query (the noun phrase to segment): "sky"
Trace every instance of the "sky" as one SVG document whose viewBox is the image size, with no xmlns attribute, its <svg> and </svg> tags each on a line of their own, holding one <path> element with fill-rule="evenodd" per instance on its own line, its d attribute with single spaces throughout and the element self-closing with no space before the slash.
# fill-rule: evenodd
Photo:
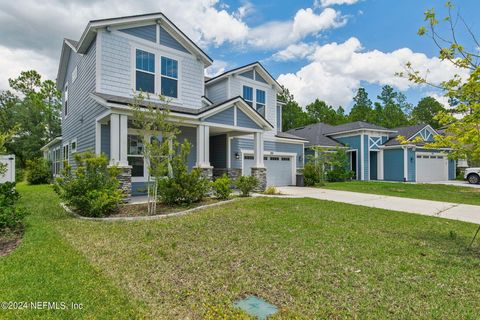
<svg viewBox="0 0 480 320">
<path fill-rule="evenodd" d="M 184 1 L 150 0 L 22 0 L 21 6 L 15 1 L 0 0 L 0 90 L 8 89 L 8 78 L 16 77 L 22 70 L 36 69 L 47 79 L 55 80 L 63 38 L 79 39 L 89 20 L 161 11 L 214 59 L 214 63 L 205 73 L 210 76 L 259 60 L 279 82 L 287 87 L 299 103 L 304 106 L 318 98 L 335 107 L 342 106 L 349 111 L 358 86 L 365 87 L 374 102 L 383 85 L 389 85 L 406 94 L 409 102 L 416 104 L 423 96 L 432 95 L 440 101 L 446 103 L 441 93 L 428 86 L 418 86 L 394 74 L 403 70 L 407 61 L 424 74 L 428 71 L 428 79 L 436 83 L 448 79 L 458 73 L 465 76 L 464 72 L 437 58 L 438 50 L 430 38 L 417 36 L 417 29 L 424 25 L 423 14 L 428 8 L 435 8 L 441 18 L 446 15 L 445 0 L 307 0 L 286 1 L 242 0 L 194 0 Z M 476 0 L 456 0 L 456 9 L 468 23 L 476 35 L 480 34 L 480 27 L 475 15 L 480 9 L 480 2 Z M 458 39 L 468 45 L 473 43 L 462 27 Z M 447 34 L 448 29 L 439 29 Z M 472 50 L 480 49 L 472 45 Z"/>
</svg>

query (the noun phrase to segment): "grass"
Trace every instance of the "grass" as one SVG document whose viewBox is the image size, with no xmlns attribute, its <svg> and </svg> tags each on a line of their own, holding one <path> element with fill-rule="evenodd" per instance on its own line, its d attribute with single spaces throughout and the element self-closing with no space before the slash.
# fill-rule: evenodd
<svg viewBox="0 0 480 320">
<path fill-rule="evenodd" d="M 424 184 L 398 183 L 375 181 L 352 181 L 350 182 L 344 182 L 328 183 L 320 188 L 340 190 L 365 193 L 392 196 L 430 200 L 457 203 L 476 205 L 480 205 L 480 188 L 474 188 L 448 185 Z"/>
<path fill-rule="evenodd" d="M 57 207 L 58 199 L 48 187 L 22 187 L 24 203 L 37 211 L 29 217 L 24 242 L 11 256 L 0 258 L 0 301 L 62 300 L 83 302 L 86 310 L 79 312 L 50 313 L 53 318 L 122 318 L 183 319 L 214 318 L 222 313 L 236 319 L 242 316 L 230 306 L 235 299 L 254 294 L 278 306 L 281 311 L 274 319 L 307 318 L 477 318 L 480 311 L 480 251 L 477 244 L 472 250 L 466 249 L 476 225 L 430 217 L 309 199 L 275 198 L 257 198 L 243 199 L 186 216 L 152 221 L 123 222 L 103 222 L 79 220 L 66 217 Z M 46 314 L 28 311 L 16 312 L 10 311 L 5 315 L 12 318 Z"/>
<path fill-rule="evenodd" d="M 81 253 L 60 234 L 58 230 L 72 221 L 59 206 L 59 199 L 49 186 L 27 186 L 21 184 L 17 187 L 22 196 L 20 204 L 28 208 L 31 214 L 27 217 L 24 237 L 20 246 L 8 256 L 0 258 L 0 302 L 65 302 L 69 307 L 72 302 L 82 304 L 83 310 L 0 310 L 0 319 L 66 319 L 91 318 L 105 319 L 126 318 L 143 314 L 143 305 L 114 285 L 112 281 L 105 276 L 103 270 L 89 262 L 85 255 Z"/>
</svg>

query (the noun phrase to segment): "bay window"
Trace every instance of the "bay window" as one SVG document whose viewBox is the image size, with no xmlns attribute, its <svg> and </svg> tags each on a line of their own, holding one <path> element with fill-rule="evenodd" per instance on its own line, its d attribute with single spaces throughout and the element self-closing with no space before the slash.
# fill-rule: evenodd
<svg viewBox="0 0 480 320">
<path fill-rule="evenodd" d="M 168 97 L 178 98 L 178 61 L 165 57 L 161 57 L 161 95 Z"/>
<path fill-rule="evenodd" d="M 148 93 L 155 93 L 155 54 L 147 52 L 142 50 L 136 49 L 136 67 L 135 71 L 136 81 L 136 86 L 135 84 L 136 91 L 142 91 Z"/>
</svg>

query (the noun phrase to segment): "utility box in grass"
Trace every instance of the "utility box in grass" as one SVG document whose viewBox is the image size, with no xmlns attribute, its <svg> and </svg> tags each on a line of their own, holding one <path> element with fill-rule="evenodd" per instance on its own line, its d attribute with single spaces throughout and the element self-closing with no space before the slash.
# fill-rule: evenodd
<svg viewBox="0 0 480 320">
<path fill-rule="evenodd" d="M 0 174 L 0 183 L 11 182 L 15 182 L 15 156 L 13 155 L 0 155 L 0 163 L 6 165 L 6 172 L 2 174 Z"/>
</svg>

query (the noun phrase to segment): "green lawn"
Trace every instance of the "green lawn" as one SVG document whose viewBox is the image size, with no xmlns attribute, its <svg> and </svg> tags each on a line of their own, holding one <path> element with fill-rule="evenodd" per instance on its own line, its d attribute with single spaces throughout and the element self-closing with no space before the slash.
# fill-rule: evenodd
<svg viewBox="0 0 480 320">
<path fill-rule="evenodd" d="M 186 216 L 153 221 L 123 222 L 100 222 L 79 220 L 67 217 L 57 207 L 58 199 L 48 187 L 20 187 L 24 202 L 36 212 L 30 217 L 23 244 L 13 255 L 0 259 L 0 301 L 65 301 L 83 302 L 85 310 L 50 313 L 53 318 L 131 318 L 134 313 L 143 312 L 147 319 L 183 319 L 214 318 L 212 314 L 226 313 L 236 319 L 230 302 L 246 295 L 255 294 L 280 307 L 281 311 L 275 318 L 441 318 L 477 318 L 480 313 L 480 250 L 478 244 L 471 250 L 466 249 L 476 225 L 430 217 L 309 199 L 273 198 L 240 199 L 234 202 Z M 0 313 L 0 318 L 32 317 L 46 312 L 10 311 Z"/>
<path fill-rule="evenodd" d="M 480 188 L 465 187 L 449 185 L 399 183 L 375 181 L 352 181 L 350 182 L 344 182 L 328 183 L 321 188 L 331 189 L 374 194 L 392 196 L 431 200 L 476 205 L 480 205 Z"/>
</svg>

